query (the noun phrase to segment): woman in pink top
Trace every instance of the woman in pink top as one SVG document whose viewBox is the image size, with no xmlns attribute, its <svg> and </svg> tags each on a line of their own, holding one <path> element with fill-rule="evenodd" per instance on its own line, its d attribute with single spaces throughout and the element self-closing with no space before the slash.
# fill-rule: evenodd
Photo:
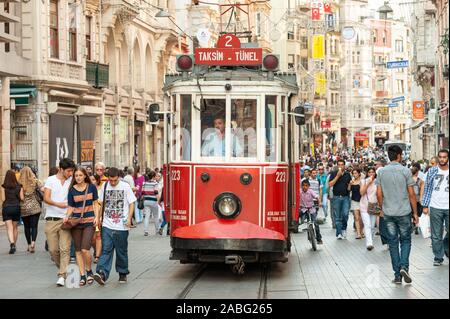
<svg viewBox="0 0 450 319">
<path fill-rule="evenodd" d="M 368 203 L 377 203 L 376 191 L 377 189 L 375 181 L 376 181 L 376 173 L 375 168 L 369 168 L 366 179 L 361 180 L 360 194 L 361 194 L 360 204 L 360 208 L 362 220 L 364 225 L 364 230 L 367 250 L 371 251 L 374 248 L 373 243 L 373 238 L 375 231 L 376 215 L 368 215 Z"/>
</svg>

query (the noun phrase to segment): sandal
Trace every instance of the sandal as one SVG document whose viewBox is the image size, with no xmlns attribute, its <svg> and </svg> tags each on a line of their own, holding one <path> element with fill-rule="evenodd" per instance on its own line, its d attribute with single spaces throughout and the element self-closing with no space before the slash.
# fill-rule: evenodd
<svg viewBox="0 0 450 319">
<path fill-rule="evenodd" d="M 87 282 L 89 285 L 93 283 L 94 281 L 93 273 L 91 269 L 90 271 L 87 271 Z"/>
<path fill-rule="evenodd" d="M 35 246 L 31 245 L 30 252 L 31 253 L 35 253 Z"/>
<path fill-rule="evenodd" d="M 79 286 L 85 286 L 86 284 L 86 276 L 84 275 L 83 274 L 80 278 Z"/>
</svg>

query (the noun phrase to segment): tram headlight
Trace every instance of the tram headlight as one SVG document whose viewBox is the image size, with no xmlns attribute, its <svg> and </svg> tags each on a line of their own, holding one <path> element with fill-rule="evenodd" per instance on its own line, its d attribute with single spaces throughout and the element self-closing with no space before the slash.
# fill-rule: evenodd
<svg viewBox="0 0 450 319">
<path fill-rule="evenodd" d="M 214 201 L 213 206 L 214 211 L 219 217 L 224 218 L 234 218 L 240 213 L 241 209 L 241 202 L 239 198 L 233 193 L 225 192 L 216 197 Z"/>
</svg>

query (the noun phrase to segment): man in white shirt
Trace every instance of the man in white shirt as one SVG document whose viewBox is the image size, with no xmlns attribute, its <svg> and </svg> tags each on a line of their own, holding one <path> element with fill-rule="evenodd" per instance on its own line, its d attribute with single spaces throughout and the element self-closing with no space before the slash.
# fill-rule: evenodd
<svg viewBox="0 0 450 319">
<path fill-rule="evenodd" d="M 425 189 L 423 199 L 423 213 L 426 214 L 430 213 L 431 234 L 433 254 L 434 254 L 434 266 L 441 266 L 444 260 L 444 253 L 446 253 L 448 258 L 448 242 L 449 220 L 449 165 L 448 160 L 449 150 L 440 150 L 438 154 L 438 165 L 429 169 L 425 185 Z M 444 225 L 445 223 L 446 235 L 446 247 L 444 247 L 443 232 Z"/>
<path fill-rule="evenodd" d="M 66 271 L 70 261 L 70 248 L 72 239 L 70 230 L 65 230 L 61 229 L 68 205 L 67 204 L 67 199 L 70 183 L 71 185 L 72 177 L 75 167 L 75 163 L 71 159 L 65 158 L 60 160 L 59 165 L 59 170 L 57 174 L 49 177 L 44 186 L 44 201 L 47 205 L 45 218 L 46 222 L 45 229 L 49 252 L 52 258 L 59 270 L 58 275 L 57 286 L 63 287 L 65 284 Z"/>
<path fill-rule="evenodd" d="M 222 117 L 218 117 L 213 120 L 214 126 L 214 132 L 209 133 L 206 137 L 203 143 L 201 151 L 201 156 L 206 156 L 225 157 L 225 121 Z M 232 154 L 232 157 L 243 157 L 243 149 L 236 135 L 231 134 L 232 144 L 231 150 Z"/>
<path fill-rule="evenodd" d="M 98 262 L 94 278 L 99 284 L 104 285 L 111 272 L 114 250 L 116 253 L 116 270 L 119 274 L 119 283 L 126 283 L 129 272 L 128 267 L 128 237 L 134 210 L 134 205 L 137 200 L 129 184 L 119 180 L 119 170 L 113 167 L 108 170 L 109 182 L 102 187 L 99 193 L 99 200 L 102 204 L 102 252 Z"/>
</svg>

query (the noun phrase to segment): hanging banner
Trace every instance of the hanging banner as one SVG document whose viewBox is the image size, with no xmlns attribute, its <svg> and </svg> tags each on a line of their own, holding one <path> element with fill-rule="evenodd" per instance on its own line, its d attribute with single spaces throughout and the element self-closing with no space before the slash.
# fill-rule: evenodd
<svg viewBox="0 0 450 319">
<path fill-rule="evenodd" d="M 320 8 L 318 7 L 313 7 L 311 10 L 311 14 L 312 14 L 311 18 L 313 21 L 317 21 L 320 20 Z"/>
<path fill-rule="evenodd" d="M 94 167 L 95 159 L 95 141 L 96 121 L 96 117 L 88 116 L 79 116 L 78 119 L 78 159 L 80 165 L 85 167 L 89 166 Z"/>
<path fill-rule="evenodd" d="M 324 72 L 320 72 L 315 74 L 315 94 L 321 95 L 326 93 L 326 81 L 325 74 Z"/>
<path fill-rule="evenodd" d="M 323 7 L 324 9 L 324 13 L 331 13 L 331 7 L 330 3 L 324 3 Z"/>
<path fill-rule="evenodd" d="M 413 119 L 416 120 L 423 120 L 424 118 L 424 101 L 413 101 Z"/>
<path fill-rule="evenodd" d="M 324 35 L 314 35 L 313 37 L 312 54 L 312 58 L 315 59 L 324 59 L 325 53 L 325 46 Z"/>
<path fill-rule="evenodd" d="M 51 114 L 49 121 L 49 167 L 59 167 L 59 161 L 64 158 L 74 159 L 74 117 L 70 115 L 65 115 Z"/>
</svg>

